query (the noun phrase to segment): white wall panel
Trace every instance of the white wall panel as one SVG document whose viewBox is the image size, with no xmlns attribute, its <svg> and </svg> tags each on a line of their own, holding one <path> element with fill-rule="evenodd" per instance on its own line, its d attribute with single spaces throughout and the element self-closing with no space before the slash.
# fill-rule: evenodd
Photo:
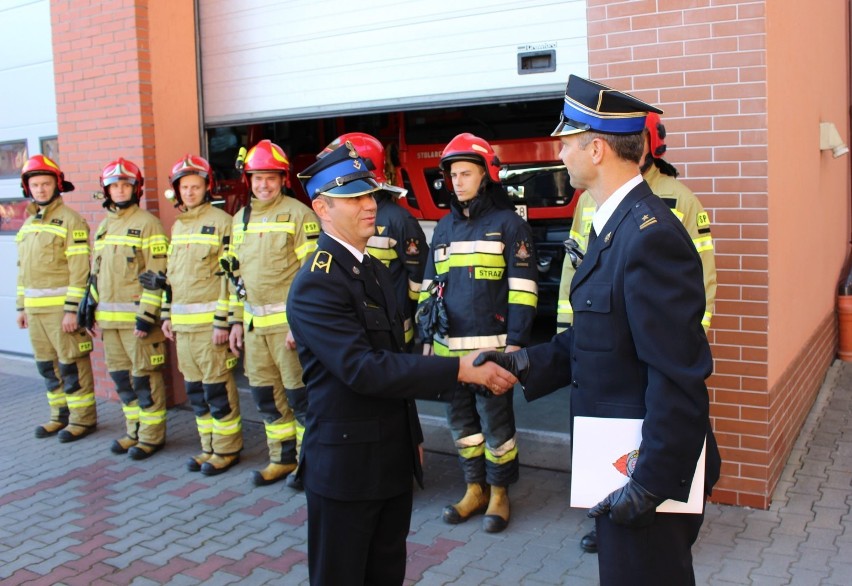
<svg viewBox="0 0 852 586">
<path fill-rule="evenodd" d="M 569 73 L 586 74 L 588 68 L 585 0 L 497 0 L 477 3 L 440 0 L 373 1 L 369 3 L 355 3 L 338 0 L 294 0 L 279 2 L 268 0 L 204 0 L 200 5 L 204 121 L 209 124 L 277 118 L 306 117 L 438 105 L 442 103 L 486 102 L 546 93 L 557 97 L 563 90 Z M 519 47 L 544 44 L 556 50 L 556 71 L 519 76 L 517 69 Z"/>
</svg>

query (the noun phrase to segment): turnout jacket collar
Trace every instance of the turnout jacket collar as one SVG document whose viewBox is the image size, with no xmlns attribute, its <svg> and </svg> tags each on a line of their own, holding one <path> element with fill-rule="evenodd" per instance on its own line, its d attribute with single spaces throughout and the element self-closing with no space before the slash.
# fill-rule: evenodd
<svg viewBox="0 0 852 586">
<path fill-rule="evenodd" d="M 251 205 L 252 213 L 256 212 L 261 213 L 266 211 L 271 208 L 275 207 L 286 196 L 283 192 L 276 197 L 269 200 L 260 200 L 254 196 L 251 197 Z"/>
<path fill-rule="evenodd" d="M 26 213 L 32 216 L 40 215 L 41 217 L 45 217 L 59 208 L 64 205 L 64 203 L 61 197 L 56 197 L 46 204 L 42 205 L 34 201 L 30 202 L 26 207 Z"/>
<path fill-rule="evenodd" d="M 139 205 L 135 203 L 131 203 L 131 204 L 124 208 L 119 208 L 115 206 L 111 206 L 110 208 L 107 208 L 107 218 L 114 216 L 118 218 L 122 218 L 126 216 L 132 215 L 138 208 L 139 210 Z"/>
</svg>

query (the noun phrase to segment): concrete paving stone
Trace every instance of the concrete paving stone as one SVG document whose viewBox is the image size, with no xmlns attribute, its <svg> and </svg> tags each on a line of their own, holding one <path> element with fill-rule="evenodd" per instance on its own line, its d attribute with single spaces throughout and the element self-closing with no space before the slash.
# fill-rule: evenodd
<svg viewBox="0 0 852 586">
<path fill-rule="evenodd" d="M 257 552 L 257 548 L 261 547 L 265 544 L 247 537 L 244 537 L 231 543 L 226 543 L 218 538 L 213 540 L 228 546 L 224 549 L 220 550 L 218 555 L 236 560 L 240 560 L 250 553 Z"/>
<path fill-rule="evenodd" d="M 141 559 L 154 553 L 152 550 L 136 545 L 122 552 L 117 552 L 119 555 L 104 560 L 105 563 L 120 569 L 125 567 L 137 560 Z"/>
<path fill-rule="evenodd" d="M 140 576 L 135 578 L 131 581 L 129 586 L 162 586 L 160 582 L 150 579 L 144 576 Z"/>
<path fill-rule="evenodd" d="M 789 489 L 789 494 L 799 494 L 819 496 L 819 490 L 823 484 L 827 479 L 827 474 L 824 473 L 825 468 L 823 465 L 820 469 L 823 471 L 823 475 L 807 475 L 801 472 L 796 475 L 794 484 Z"/>
<path fill-rule="evenodd" d="M 4 579 L 8 578 L 20 569 L 25 569 L 35 565 L 41 564 L 45 560 L 29 552 L 23 552 L 11 558 L 5 558 L 0 566 L 0 578 Z"/>
<path fill-rule="evenodd" d="M 827 550 L 833 552 L 838 552 L 837 539 L 841 532 L 837 530 L 818 528 L 807 528 L 808 537 L 806 541 L 801 544 L 801 548 L 809 548 Z"/>
<path fill-rule="evenodd" d="M 798 559 L 798 553 L 791 555 L 785 555 L 764 551 L 762 555 L 762 562 L 757 572 L 761 574 L 788 579 L 792 578 L 789 569 L 790 565 Z"/>
<path fill-rule="evenodd" d="M 737 534 L 736 538 L 759 540 L 767 542 L 771 541 L 773 532 L 781 527 L 781 521 L 769 520 L 765 521 L 760 519 L 750 517 L 747 521 L 745 527 Z"/>
<path fill-rule="evenodd" d="M 460 586 L 468 586 L 472 584 L 482 584 L 485 580 L 494 578 L 497 573 L 485 571 L 477 568 L 464 568 L 460 573 L 454 574 L 457 576 L 456 580 L 449 583 Z"/>
<path fill-rule="evenodd" d="M 416 583 L 407 581 L 405 583 L 406 586 L 415 584 L 418 586 L 444 586 L 455 582 L 455 577 L 437 571 L 433 569 L 428 569 Z"/>
<path fill-rule="evenodd" d="M 220 555 L 220 557 L 227 557 L 220 554 L 227 546 L 209 539 L 193 547 L 191 551 L 183 555 L 182 557 L 199 564 L 204 562 L 209 557 L 216 555 Z"/>
<path fill-rule="evenodd" d="M 780 523 L 775 528 L 771 530 L 770 534 L 774 540 L 777 535 L 782 535 L 806 537 L 806 526 L 814 520 L 816 515 L 811 509 L 806 513 L 802 514 L 798 514 L 788 511 L 782 514 Z"/>
<path fill-rule="evenodd" d="M 824 571 L 828 566 L 828 562 L 834 559 L 837 553 L 824 550 L 808 548 L 803 547 L 797 560 L 791 564 L 790 569 L 798 569 L 820 571 Z"/>
<path fill-rule="evenodd" d="M 720 570 L 712 576 L 714 580 L 719 579 L 737 583 L 738 580 L 746 580 L 741 583 L 748 583 L 748 576 L 751 571 L 760 566 L 758 562 L 736 559 L 728 557 L 723 563 Z"/>
<path fill-rule="evenodd" d="M 39 541 L 34 541 L 31 545 L 31 552 L 48 561 L 58 555 L 63 555 L 69 548 L 80 544 L 80 542 L 69 537 L 63 537 L 50 544 L 43 544 Z M 71 559 L 75 559 L 80 557 L 80 553 L 68 552 L 72 554 Z"/>
<path fill-rule="evenodd" d="M 844 528 L 841 522 L 849 516 L 849 509 L 823 507 L 821 501 L 814 506 L 815 519 L 806 525 L 806 529 L 813 527 L 831 529 L 843 532 Z"/>
<path fill-rule="evenodd" d="M 141 543 L 146 542 L 150 540 L 150 536 L 145 534 L 140 531 L 128 532 L 124 537 L 123 537 L 112 543 L 104 544 L 104 548 L 117 553 L 123 553 L 132 549 Z"/>
<path fill-rule="evenodd" d="M 789 493 L 787 502 L 784 506 L 779 508 L 779 512 L 786 514 L 812 514 L 812 509 L 816 501 L 820 498 L 821 494 L 817 491 L 812 494 L 794 493 Z"/>
<path fill-rule="evenodd" d="M 151 555 L 140 558 L 143 561 L 158 566 L 167 566 L 175 562 L 175 560 L 193 550 L 191 548 L 177 544 L 173 542 L 162 546 L 158 546 L 158 549 Z M 185 560 L 188 564 L 192 563 L 188 560 Z"/>
<path fill-rule="evenodd" d="M 845 468 L 841 469 L 835 469 L 829 468 L 827 471 L 827 478 L 823 485 L 826 488 L 849 489 L 852 485 L 852 469 Z"/>
<path fill-rule="evenodd" d="M 791 569 L 792 578 L 791 583 L 797 586 L 820 586 L 829 575 L 829 571 L 819 571 L 800 569 Z"/>
<path fill-rule="evenodd" d="M 734 546 L 726 557 L 747 561 L 751 561 L 759 563 L 762 561 L 761 555 L 768 545 L 769 542 L 765 540 L 759 540 L 740 538 L 736 538 Z"/>
<path fill-rule="evenodd" d="M 828 561 L 828 566 L 830 570 L 830 574 L 827 583 L 834 585 L 834 584 L 846 586 L 852 583 L 852 557 L 845 555 L 843 561 L 836 559 Z"/>
<path fill-rule="evenodd" d="M 850 498 L 850 488 L 834 488 L 823 486 L 820 490 L 821 495 L 819 499 L 819 506 L 824 507 L 836 508 L 848 512 L 850 509 L 849 496 Z"/>
<path fill-rule="evenodd" d="M 769 576 L 757 573 L 752 573 L 749 577 L 750 581 L 747 583 L 757 586 L 786 586 L 791 584 L 791 580 L 774 576 Z"/>
<path fill-rule="evenodd" d="M 133 536 L 140 535 L 142 530 L 151 526 L 148 522 L 135 517 L 129 519 L 123 520 L 119 523 L 114 519 L 111 520 L 113 527 L 105 531 L 105 534 L 123 540 Z"/>
<path fill-rule="evenodd" d="M 306 539 L 293 537 L 283 533 L 281 536 L 269 543 L 256 548 L 255 552 L 274 558 L 279 557 L 290 550 L 297 551 L 307 552 Z"/>
<path fill-rule="evenodd" d="M 213 574 L 210 578 L 205 581 L 205 586 L 222 586 L 230 584 L 239 584 L 244 583 L 244 578 L 230 574 L 223 570 L 220 570 Z"/>
<path fill-rule="evenodd" d="M 218 542 L 230 548 L 237 547 L 242 540 L 250 536 L 254 531 L 254 529 L 250 527 L 238 525 L 227 531 L 220 531 L 211 526 L 207 528 L 215 533 L 213 539 Z"/>
<path fill-rule="evenodd" d="M 773 538 L 772 543 L 764 550 L 764 555 L 769 554 L 797 557 L 799 547 L 804 540 L 802 536 L 779 533 L 773 533 Z"/>
</svg>

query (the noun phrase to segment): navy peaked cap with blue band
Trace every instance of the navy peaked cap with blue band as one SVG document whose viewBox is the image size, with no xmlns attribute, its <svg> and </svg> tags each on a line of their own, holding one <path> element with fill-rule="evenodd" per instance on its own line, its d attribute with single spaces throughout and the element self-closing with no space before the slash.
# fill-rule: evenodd
<svg viewBox="0 0 852 586">
<path fill-rule="evenodd" d="M 344 198 L 357 197 L 374 192 L 380 189 L 374 175 L 349 141 L 321 158 L 297 175 L 311 201 L 319 195 Z"/>
<path fill-rule="evenodd" d="M 563 136 L 586 131 L 593 131 L 612 134 L 638 134 L 644 130 L 645 118 L 648 112 L 663 113 L 660 109 L 652 106 L 627 93 L 619 91 L 594 81 L 570 74 L 566 89 L 563 110 L 560 116 L 560 122 L 550 136 Z"/>
</svg>

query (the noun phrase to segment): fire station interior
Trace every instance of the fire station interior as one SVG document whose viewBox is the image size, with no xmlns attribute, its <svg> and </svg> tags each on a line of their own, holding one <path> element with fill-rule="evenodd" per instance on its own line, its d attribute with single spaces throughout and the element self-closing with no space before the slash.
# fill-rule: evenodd
<svg viewBox="0 0 852 586">
<path fill-rule="evenodd" d="M 568 238 L 575 197 L 567 173 L 555 154 L 559 150 L 551 143 L 552 115 L 562 104 L 556 99 L 483 106 L 457 107 L 300 120 L 275 121 L 208 128 L 206 132 L 208 156 L 217 178 L 216 202 L 233 215 L 247 202 L 248 191 L 235 164 L 240 147 L 249 148 L 258 141 L 267 138 L 283 147 L 291 159 L 291 186 L 294 196 L 309 203 L 295 175 L 314 161 L 317 153 L 340 134 L 358 131 L 373 134 L 385 145 L 390 179 L 408 189 L 408 195 L 399 202 L 423 222 L 428 240 L 431 236 L 431 225 L 448 211 L 450 198 L 437 165 L 443 146 L 459 132 L 471 132 L 493 143 L 505 143 L 531 153 L 549 152 L 545 161 L 539 153 L 523 160 L 504 161 L 504 185 L 527 217 L 533 229 L 539 272 L 539 306 L 532 343 L 548 340 L 555 332 L 555 309 L 564 251 L 563 242 Z M 563 445 L 569 433 L 568 390 L 564 389 L 532 403 L 527 403 L 519 386 L 515 391 L 515 415 L 522 458 L 525 463 L 556 469 L 568 469 Z M 455 453 L 445 422 L 445 404 L 431 401 L 417 401 L 428 450 Z M 238 380 L 246 419 L 259 418 L 251 401 L 247 380 L 241 374 Z"/>
</svg>

